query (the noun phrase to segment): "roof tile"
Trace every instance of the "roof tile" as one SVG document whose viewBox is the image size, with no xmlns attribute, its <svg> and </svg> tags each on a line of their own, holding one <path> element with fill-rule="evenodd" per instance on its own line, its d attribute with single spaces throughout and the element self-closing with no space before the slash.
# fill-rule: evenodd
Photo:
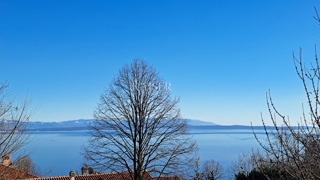
<svg viewBox="0 0 320 180">
<path fill-rule="evenodd" d="M 75 180 L 127 180 L 131 179 L 130 174 L 126 172 L 127 173 L 115 173 L 97 174 L 77 175 L 75 176 Z M 32 178 L 26 180 L 70 180 L 70 176 L 58 176 L 54 177 L 50 177 L 36 178 Z M 152 177 L 148 172 L 147 175 L 146 180 L 151 180 L 152 178 Z"/>
<path fill-rule="evenodd" d="M 37 178 L 37 176 L 32 175 L 28 173 L 21 171 L 17 169 L 13 168 L 0 164 L 0 178 L 4 180 L 13 180 L 20 179 L 33 178 Z"/>
</svg>

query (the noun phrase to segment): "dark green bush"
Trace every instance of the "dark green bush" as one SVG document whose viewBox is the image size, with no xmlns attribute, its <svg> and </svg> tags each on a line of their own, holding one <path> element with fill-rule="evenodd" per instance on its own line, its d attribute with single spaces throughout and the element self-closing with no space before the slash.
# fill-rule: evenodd
<svg viewBox="0 0 320 180">
<path fill-rule="evenodd" d="M 270 167 L 266 167 L 268 168 L 262 168 L 258 170 L 256 169 L 251 170 L 249 173 L 239 172 L 239 173 L 235 175 L 235 179 L 238 180 L 270 180 L 268 179 L 275 180 L 283 180 L 281 179 L 289 180 L 293 180 L 293 178 L 289 177 L 285 171 L 282 171 L 276 168 Z"/>
</svg>

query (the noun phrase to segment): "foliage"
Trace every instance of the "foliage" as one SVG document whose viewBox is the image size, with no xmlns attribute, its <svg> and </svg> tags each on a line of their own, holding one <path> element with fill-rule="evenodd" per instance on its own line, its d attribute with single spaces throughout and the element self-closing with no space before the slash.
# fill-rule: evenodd
<svg viewBox="0 0 320 180">
<path fill-rule="evenodd" d="M 239 172 L 239 173 L 235 175 L 235 179 L 238 180 L 277 180 L 293 180 L 295 179 L 291 177 L 286 174 L 286 172 L 281 170 L 277 168 L 271 167 L 263 167 L 265 168 L 254 169 L 249 172 L 250 173 Z"/>
</svg>

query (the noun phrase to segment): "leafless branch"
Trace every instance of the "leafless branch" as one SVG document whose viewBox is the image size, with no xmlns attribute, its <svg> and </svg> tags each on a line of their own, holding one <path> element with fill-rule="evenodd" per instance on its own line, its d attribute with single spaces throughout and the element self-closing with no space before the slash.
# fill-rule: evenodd
<svg viewBox="0 0 320 180">
<path fill-rule="evenodd" d="M 300 56 L 298 60 L 293 53 L 293 60 L 297 74 L 302 82 L 304 90 L 306 94 L 308 107 L 308 112 L 306 115 L 304 106 L 302 106 L 303 113 L 301 118 L 301 122 L 297 122 L 299 126 L 291 126 L 290 124 L 289 117 L 285 117 L 279 112 L 274 104 L 269 91 L 267 95 L 267 103 L 270 117 L 275 130 L 271 133 L 266 127 L 262 118 L 263 125 L 265 128 L 267 143 L 263 143 L 255 134 L 257 140 L 268 155 L 272 159 L 275 161 L 279 169 L 287 174 L 292 179 L 320 179 L 320 156 L 319 158 L 320 150 L 320 144 L 319 140 L 320 136 L 319 107 L 320 102 L 319 97 L 319 82 L 320 78 L 319 73 L 320 67 L 318 61 L 317 54 L 315 54 L 315 63 L 311 65 L 311 69 L 306 67 L 302 60 L 302 49 L 300 49 Z M 284 126 L 279 126 L 276 121 L 276 117 L 280 118 Z M 307 118 L 307 114 L 311 116 Z"/>
</svg>

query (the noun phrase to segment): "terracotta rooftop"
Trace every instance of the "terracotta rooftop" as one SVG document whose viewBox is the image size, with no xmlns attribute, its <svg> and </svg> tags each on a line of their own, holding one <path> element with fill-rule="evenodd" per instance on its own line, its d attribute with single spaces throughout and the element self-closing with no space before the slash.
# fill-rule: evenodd
<svg viewBox="0 0 320 180">
<path fill-rule="evenodd" d="M 180 180 L 180 178 L 176 176 L 177 177 L 164 177 L 156 178 L 152 178 L 152 180 Z"/>
<path fill-rule="evenodd" d="M 13 168 L 0 164 L 0 179 L 5 180 L 10 180 L 23 179 L 32 178 L 36 178 L 38 177 L 27 173 L 14 168 Z"/>
<path fill-rule="evenodd" d="M 105 174 L 94 174 L 80 175 L 76 175 L 74 178 L 74 180 L 130 180 L 131 178 L 129 173 L 107 173 Z M 35 178 L 23 179 L 26 180 L 70 180 L 70 176 L 54 176 L 56 177 L 51 177 Z M 180 180 L 180 178 L 178 177 L 170 177 L 152 178 L 152 176 L 148 173 L 147 172 L 147 177 L 144 179 L 149 180 Z"/>
<path fill-rule="evenodd" d="M 93 174 L 81 175 L 77 175 L 73 178 L 76 180 L 127 180 L 131 179 L 131 178 L 129 173 L 108 173 L 104 174 Z M 70 180 L 70 176 L 54 176 L 56 177 L 52 177 L 34 178 L 30 178 L 26 180 Z M 148 179 L 149 180 L 153 179 L 151 175 L 148 172 L 147 175 L 146 180 Z"/>
</svg>

